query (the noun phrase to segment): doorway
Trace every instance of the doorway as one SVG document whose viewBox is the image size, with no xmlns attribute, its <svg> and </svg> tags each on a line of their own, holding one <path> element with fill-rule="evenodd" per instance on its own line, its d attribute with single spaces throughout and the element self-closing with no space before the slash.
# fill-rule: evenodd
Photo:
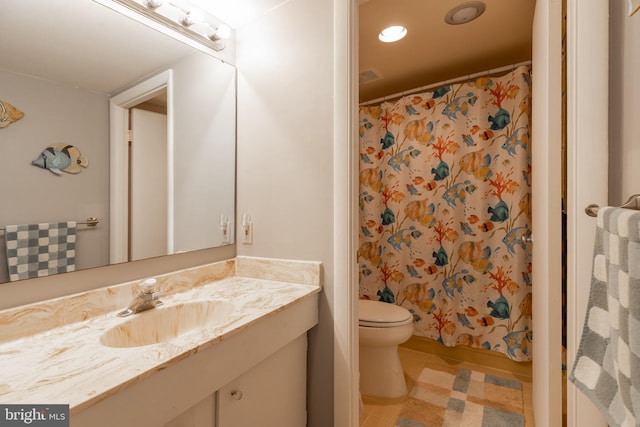
<svg viewBox="0 0 640 427">
<path fill-rule="evenodd" d="M 111 98 L 110 105 L 110 144 L 111 148 L 110 165 L 110 204 L 111 216 L 110 239 L 110 262 L 115 263 L 144 258 L 146 254 L 166 255 L 173 252 L 173 209 L 173 145 L 172 70 L 167 70 Z M 130 153 L 129 136 L 130 125 L 134 114 L 129 112 L 134 108 L 137 120 L 156 122 L 154 126 L 143 126 L 143 129 L 163 128 L 164 132 L 156 130 L 151 133 L 148 144 L 140 144 L 140 155 L 134 147 Z M 159 237 L 163 242 L 155 241 L 152 248 L 136 249 L 130 253 L 129 244 L 132 236 L 148 236 L 158 231 L 158 226 L 166 231 Z M 150 177 L 144 185 L 138 188 L 139 179 L 134 181 L 130 172 L 130 167 L 148 171 Z M 138 196 L 135 201 L 129 199 L 134 194 L 144 194 L 149 191 L 160 192 L 163 197 L 152 197 L 139 203 Z M 166 218 L 150 227 L 149 218 L 158 218 L 158 212 L 166 213 Z M 143 226 L 141 234 L 132 229 L 133 224 L 132 217 Z M 157 113 L 159 103 L 166 105 L 159 108 L 166 113 Z M 133 237 L 137 242 L 145 238 Z M 151 158 L 151 151 L 155 157 Z"/>
<path fill-rule="evenodd" d="M 135 106 L 129 110 L 129 133 L 128 144 L 129 166 L 129 195 L 128 260 L 132 261 L 164 255 L 168 253 L 167 243 L 168 239 L 168 198 L 167 161 L 168 154 L 167 143 L 166 91 L 153 98 Z"/>
<path fill-rule="evenodd" d="M 536 337 L 540 344 L 536 349 L 539 359 L 534 361 L 534 406 L 541 425 L 561 425 L 561 335 L 558 326 L 561 322 L 560 288 L 561 278 L 561 240 L 561 196 L 556 185 L 560 180 L 560 101 L 560 45 L 561 1 L 535 1 L 536 27 L 532 32 L 534 40 L 538 45 L 538 61 L 534 58 L 534 72 L 539 92 L 540 96 L 536 101 L 538 107 L 536 120 L 544 128 L 538 128 L 536 137 L 541 150 L 533 156 L 538 157 L 541 167 L 537 175 L 543 179 L 537 184 L 538 205 L 537 222 L 541 233 L 539 237 L 534 234 L 534 270 L 537 257 L 540 261 L 538 270 L 533 279 L 540 287 L 535 289 L 540 297 L 534 299 L 534 318 L 538 319 L 534 327 L 539 327 Z M 361 4 L 373 4 L 372 0 Z M 459 73 L 448 77 L 460 77 Z M 553 108 L 544 108 L 550 104 Z M 553 160 L 548 164 L 547 159 Z"/>
</svg>

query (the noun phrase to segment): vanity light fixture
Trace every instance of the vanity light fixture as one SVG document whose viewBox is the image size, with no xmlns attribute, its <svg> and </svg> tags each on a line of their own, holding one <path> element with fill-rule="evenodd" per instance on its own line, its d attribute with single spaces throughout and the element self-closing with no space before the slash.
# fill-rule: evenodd
<svg viewBox="0 0 640 427">
<path fill-rule="evenodd" d="M 179 21 L 179 23 L 185 27 L 190 27 L 196 23 L 191 11 L 187 11 L 182 17 Z"/>
<path fill-rule="evenodd" d="M 378 37 L 380 41 L 387 43 L 395 42 L 405 37 L 407 33 L 407 29 L 403 26 L 391 26 L 384 29 L 379 33 Z"/>
<path fill-rule="evenodd" d="M 162 0 L 144 0 L 144 5 L 148 8 L 152 10 L 154 10 L 158 8 L 163 4 Z"/>
<path fill-rule="evenodd" d="M 216 28 L 213 33 L 209 35 L 209 38 L 213 41 L 225 40 L 229 38 L 231 34 L 231 28 L 224 24 L 222 24 Z"/>
<path fill-rule="evenodd" d="M 486 9 L 485 3 L 481 1 L 471 1 L 459 5 L 449 11 L 445 17 L 445 22 L 451 25 L 457 25 L 471 22 L 483 14 Z"/>
<path fill-rule="evenodd" d="M 219 23 L 213 24 L 210 22 L 217 20 L 214 16 L 205 15 L 211 19 L 206 19 L 195 9 L 183 7 L 175 4 L 171 1 L 157 0 L 111 0 L 114 2 L 121 5 L 158 23 L 194 40 L 216 51 L 222 51 L 226 46 L 225 39 L 229 38 L 232 32 L 231 28 L 224 24 Z"/>
<path fill-rule="evenodd" d="M 218 47 L 217 50 L 221 50 L 225 48 L 226 44 L 226 40 L 230 37 L 231 33 L 231 28 L 224 24 L 221 24 L 208 36 L 211 41 Z"/>
</svg>

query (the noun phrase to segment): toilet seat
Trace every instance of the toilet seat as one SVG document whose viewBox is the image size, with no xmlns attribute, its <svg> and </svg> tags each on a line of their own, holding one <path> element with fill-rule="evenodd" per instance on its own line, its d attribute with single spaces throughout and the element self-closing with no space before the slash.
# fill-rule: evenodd
<svg viewBox="0 0 640 427">
<path fill-rule="evenodd" d="M 388 328 L 401 326 L 412 323 L 412 314 L 404 308 L 393 304 L 376 301 L 366 300 L 359 300 L 359 326 L 364 327 Z"/>
</svg>

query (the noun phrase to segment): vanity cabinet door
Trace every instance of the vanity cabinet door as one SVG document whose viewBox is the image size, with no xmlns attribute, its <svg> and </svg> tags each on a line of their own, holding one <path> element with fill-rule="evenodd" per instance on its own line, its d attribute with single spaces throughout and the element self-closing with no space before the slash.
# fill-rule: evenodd
<svg viewBox="0 0 640 427">
<path fill-rule="evenodd" d="M 215 427 L 215 417 L 216 397 L 215 393 L 207 397 L 171 421 L 162 426 L 164 427 Z"/>
<path fill-rule="evenodd" d="M 307 341 L 306 334 L 304 334 L 253 368 L 220 389 L 218 393 L 218 427 L 300 427 L 306 425 L 306 377 Z"/>
</svg>

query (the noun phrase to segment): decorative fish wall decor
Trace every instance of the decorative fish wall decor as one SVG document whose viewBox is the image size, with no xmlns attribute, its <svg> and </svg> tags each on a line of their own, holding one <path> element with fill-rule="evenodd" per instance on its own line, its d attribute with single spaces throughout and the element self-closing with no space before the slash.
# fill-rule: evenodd
<svg viewBox="0 0 640 427">
<path fill-rule="evenodd" d="M 53 173 L 59 175 L 63 172 L 74 174 L 79 173 L 88 166 L 88 159 L 81 156 L 79 149 L 74 146 L 63 143 L 56 143 L 50 145 L 40 154 L 38 158 L 32 161 L 32 164 L 41 168 L 49 170 Z"/>
<path fill-rule="evenodd" d="M 4 101 L 0 101 L 0 128 L 6 127 L 12 123 L 17 121 L 24 117 L 24 113 L 12 105 Z"/>
</svg>

